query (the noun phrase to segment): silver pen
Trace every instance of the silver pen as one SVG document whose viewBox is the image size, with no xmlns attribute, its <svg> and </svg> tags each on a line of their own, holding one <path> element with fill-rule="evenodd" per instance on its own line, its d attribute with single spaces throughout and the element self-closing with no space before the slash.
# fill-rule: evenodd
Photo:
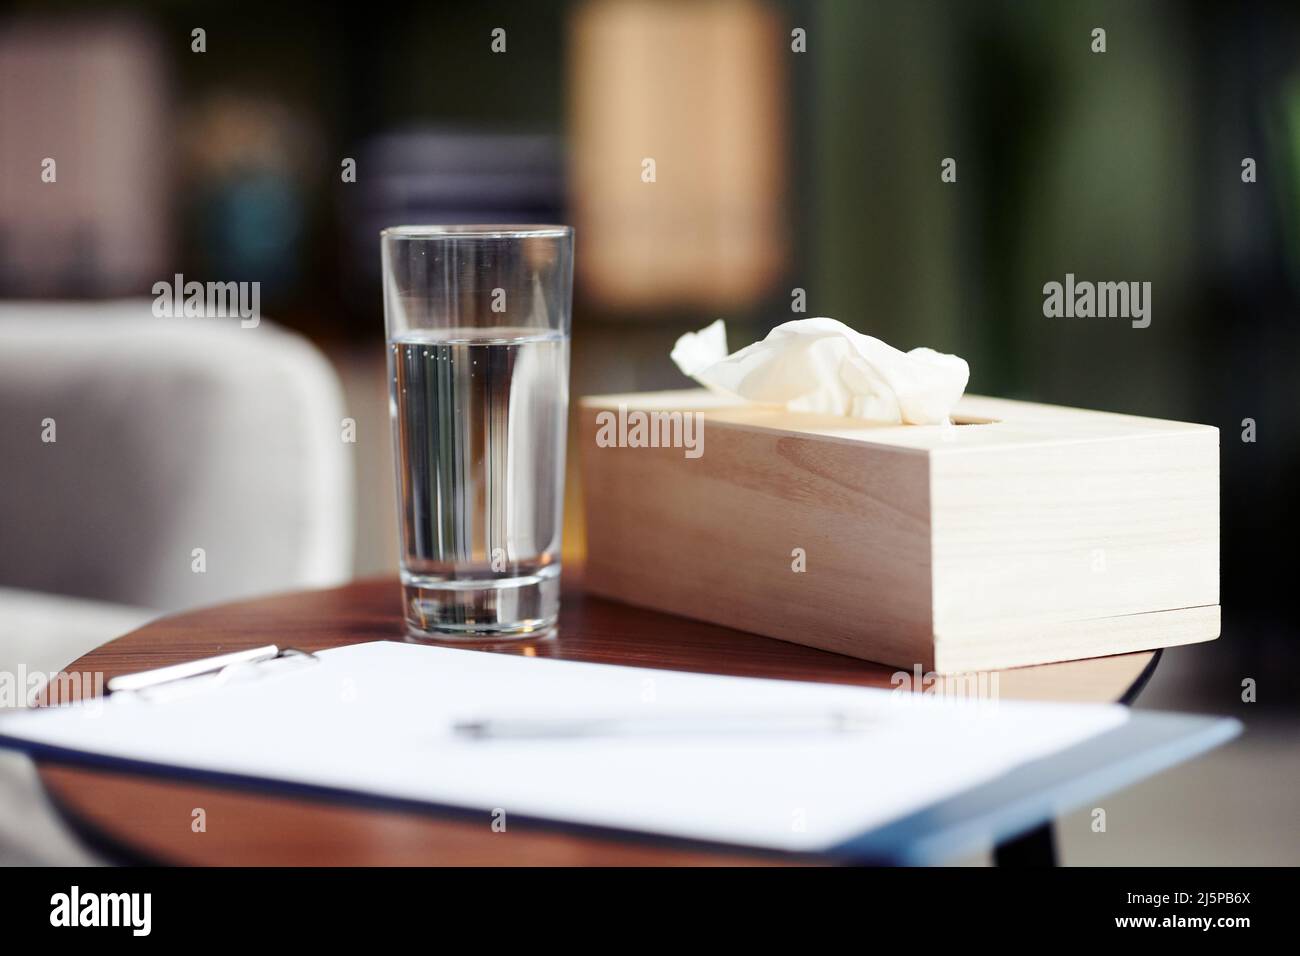
<svg viewBox="0 0 1300 956">
<path fill-rule="evenodd" d="M 453 722 L 452 729 L 456 735 L 473 739 L 549 739 L 603 736 L 644 736 L 675 735 L 708 736 L 718 734 L 843 733 L 861 732 L 875 726 L 877 720 L 864 713 L 833 711 L 801 713 L 712 714 L 708 713 L 585 717 L 524 717 L 488 718 Z"/>
</svg>

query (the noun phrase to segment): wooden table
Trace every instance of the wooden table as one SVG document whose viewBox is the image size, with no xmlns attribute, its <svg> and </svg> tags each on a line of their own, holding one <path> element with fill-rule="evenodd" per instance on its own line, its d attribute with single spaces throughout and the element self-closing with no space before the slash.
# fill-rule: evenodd
<svg viewBox="0 0 1300 956">
<path fill-rule="evenodd" d="M 720 853 L 672 843 L 598 837 L 539 826 L 512 824 L 506 833 L 494 833 L 484 821 L 356 806 L 40 762 L 39 775 L 55 803 L 81 835 L 113 857 L 123 861 L 210 865 L 718 865 L 773 862 L 764 854 Z M 577 573 L 568 569 L 558 636 L 483 647 L 496 652 L 746 676 L 807 680 L 888 688 L 897 669 L 586 596 Z M 159 620 L 93 651 L 68 667 L 71 672 L 103 672 L 106 677 L 270 643 L 313 651 L 367 641 L 402 638 L 400 588 L 394 579 L 363 580 L 331 590 L 300 592 L 198 610 Z M 1158 655 L 1147 652 L 999 672 L 998 689 L 1007 698 L 1095 701 L 1128 700 L 1145 681 Z M 1025 845 L 1041 851 L 1042 830 L 1027 843 L 1012 844 L 1000 859 L 1022 856 Z M 206 831 L 195 833 L 191 827 L 195 808 L 205 810 Z"/>
</svg>

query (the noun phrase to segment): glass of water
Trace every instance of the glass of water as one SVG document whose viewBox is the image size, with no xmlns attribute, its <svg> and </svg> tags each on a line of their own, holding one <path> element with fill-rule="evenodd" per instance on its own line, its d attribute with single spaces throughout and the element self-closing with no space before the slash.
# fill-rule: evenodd
<svg viewBox="0 0 1300 956">
<path fill-rule="evenodd" d="M 401 540 L 401 573 L 408 634 L 427 639 L 499 639 L 535 635 L 553 628 L 558 612 L 567 411 L 573 232 L 568 226 L 399 226 L 381 232 L 385 317 Z"/>
</svg>

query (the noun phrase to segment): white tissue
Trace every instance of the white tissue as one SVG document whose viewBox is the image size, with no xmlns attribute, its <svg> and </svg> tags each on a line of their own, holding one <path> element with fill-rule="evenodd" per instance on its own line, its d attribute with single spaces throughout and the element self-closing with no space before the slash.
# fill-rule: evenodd
<svg viewBox="0 0 1300 956">
<path fill-rule="evenodd" d="M 783 406 L 790 411 L 845 416 L 882 424 L 945 424 L 969 380 L 969 366 L 963 358 L 920 347 L 905 353 L 873 337 L 861 334 L 836 320 L 822 317 L 791 321 L 774 328 L 765 339 L 728 356 L 724 321 L 718 320 L 700 331 L 681 336 L 670 355 L 681 371 L 709 389 L 752 402 Z"/>
</svg>

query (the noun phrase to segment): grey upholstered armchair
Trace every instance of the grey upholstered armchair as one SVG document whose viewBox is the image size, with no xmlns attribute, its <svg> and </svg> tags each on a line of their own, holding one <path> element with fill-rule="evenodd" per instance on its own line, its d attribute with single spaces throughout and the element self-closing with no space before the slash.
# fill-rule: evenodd
<svg viewBox="0 0 1300 956">
<path fill-rule="evenodd" d="M 0 589 L 0 651 L 0 668 L 16 663 L 14 649 L 32 642 L 5 624 L 5 596 L 32 608 L 31 591 L 168 612 L 261 592 L 340 582 L 351 570 L 352 477 L 349 447 L 341 440 L 342 394 L 329 363 L 309 343 L 266 322 L 245 329 L 234 319 L 153 317 L 148 299 L 109 304 L 0 304 Z M 47 651 L 24 663 L 58 667 L 90 647 L 64 644 L 52 633 Z"/>
</svg>

